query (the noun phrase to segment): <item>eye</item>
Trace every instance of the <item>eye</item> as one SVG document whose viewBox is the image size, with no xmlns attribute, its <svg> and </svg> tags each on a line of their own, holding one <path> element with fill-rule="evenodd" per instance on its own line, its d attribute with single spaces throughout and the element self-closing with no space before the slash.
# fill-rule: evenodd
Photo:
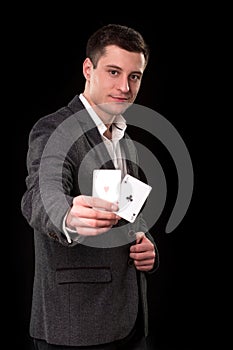
<svg viewBox="0 0 233 350">
<path fill-rule="evenodd" d="M 130 77 L 131 80 L 136 81 L 141 79 L 141 76 L 137 74 L 132 74 Z"/>
<path fill-rule="evenodd" d="M 111 70 L 109 71 L 110 75 L 115 76 L 116 76 L 120 73 L 116 70 Z"/>
</svg>

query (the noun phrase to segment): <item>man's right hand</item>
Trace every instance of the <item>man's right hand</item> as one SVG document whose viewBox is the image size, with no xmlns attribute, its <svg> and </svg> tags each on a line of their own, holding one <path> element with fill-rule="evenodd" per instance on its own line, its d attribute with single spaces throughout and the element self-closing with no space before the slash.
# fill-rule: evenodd
<svg viewBox="0 0 233 350">
<path fill-rule="evenodd" d="M 110 230 L 113 226 L 117 224 L 120 218 L 120 217 L 112 211 L 118 211 L 118 206 L 114 203 L 109 202 L 100 198 L 82 195 L 79 195 L 73 199 L 73 205 L 68 214 L 66 220 L 66 226 L 72 230 L 76 230 L 79 235 L 90 236 L 95 236 L 101 234 Z"/>
</svg>

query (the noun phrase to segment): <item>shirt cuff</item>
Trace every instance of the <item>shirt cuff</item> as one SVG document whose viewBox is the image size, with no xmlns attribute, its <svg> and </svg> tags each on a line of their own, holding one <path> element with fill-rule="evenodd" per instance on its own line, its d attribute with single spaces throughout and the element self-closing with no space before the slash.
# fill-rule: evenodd
<svg viewBox="0 0 233 350">
<path fill-rule="evenodd" d="M 64 216 L 62 228 L 65 235 L 67 239 L 68 243 L 70 243 L 71 245 L 72 241 L 74 241 L 80 243 L 84 238 L 84 237 L 78 234 L 76 230 L 73 230 L 67 227 L 66 224 L 66 220 L 68 213 Z"/>
</svg>

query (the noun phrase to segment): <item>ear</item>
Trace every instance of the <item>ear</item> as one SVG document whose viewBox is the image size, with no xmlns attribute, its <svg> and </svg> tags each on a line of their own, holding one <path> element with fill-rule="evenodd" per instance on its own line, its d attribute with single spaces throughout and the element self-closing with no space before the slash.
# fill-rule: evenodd
<svg viewBox="0 0 233 350">
<path fill-rule="evenodd" d="M 93 65 L 90 59 L 91 58 L 86 58 L 83 63 L 83 74 L 86 79 L 87 80 L 91 79 L 90 78 L 91 71 L 93 67 Z"/>
</svg>

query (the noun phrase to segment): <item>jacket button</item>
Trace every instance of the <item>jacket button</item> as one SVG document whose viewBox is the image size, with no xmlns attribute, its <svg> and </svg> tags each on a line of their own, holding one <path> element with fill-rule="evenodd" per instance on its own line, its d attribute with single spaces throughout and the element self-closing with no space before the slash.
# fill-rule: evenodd
<svg viewBox="0 0 233 350">
<path fill-rule="evenodd" d="M 55 235 L 57 234 L 53 232 L 49 232 L 49 236 L 55 240 L 58 241 L 59 240 L 57 235 Z"/>
<path fill-rule="evenodd" d="M 133 265 L 134 267 L 134 260 L 130 258 L 128 260 L 128 266 L 132 267 Z"/>
<path fill-rule="evenodd" d="M 134 230 L 130 230 L 128 233 L 128 236 L 132 238 L 133 237 L 135 236 L 135 231 Z"/>
</svg>

